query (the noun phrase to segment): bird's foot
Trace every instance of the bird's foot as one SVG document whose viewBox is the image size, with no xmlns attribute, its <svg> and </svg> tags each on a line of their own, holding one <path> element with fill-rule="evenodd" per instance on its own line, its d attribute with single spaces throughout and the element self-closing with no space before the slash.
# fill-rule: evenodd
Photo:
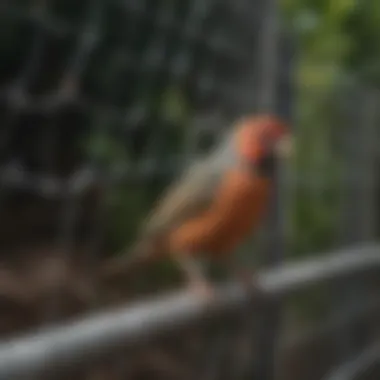
<svg viewBox="0 0 380 380">
<path fill-rule="evenodd" d="M 251 270 L 241 270 L 237 275 L 239 281 L 247 292 L 251 295 L 257 291 L 258 287 L 256 279 L 255 272 Z"/>
<path fill-rule="evenodd" d="M 244 271 L 239 271 L 238 276 L 238 280 L 242 285 L 249 299 L 256 305 L 260 304 L 267 306 L 271 304 L 271 298 L 268 298 L 266 294 L 262 290 L 258 281 L 255 271 L 251 270 L 242 270 Z"/>
<path fill-rule="evenodd" d="M 247 287 L 252 287 L 254 283 L 253 278 L 254 278 L 254 274 L 253 271 L 247 270 L 241 270 L 240 272 L 239 270 L 238 276 L 239 280 Z"/>
<path fill-rule="evenodd" d="M 197 296 L 206 301 L 211 301 L 214 299 L 215 295 L 215 290 L 214 288 L 208 281 L 204 280 L 192 280 L 189 285 L 191 292 L 196 294 Z"/>
</svg>

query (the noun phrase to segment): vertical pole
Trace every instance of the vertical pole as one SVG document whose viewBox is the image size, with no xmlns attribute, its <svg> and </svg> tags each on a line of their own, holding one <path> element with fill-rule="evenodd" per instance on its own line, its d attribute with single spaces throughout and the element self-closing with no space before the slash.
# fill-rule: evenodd
<svg viewBox="0 0 380 380">
<path fill-rule="evenodd" d="M 376 182 L 376 163 L 377 159 L 376 155 L 378 135 L 378 131 L 376 121 L 378 103 L 376 95 L 372 90 L 367 89 L 363 97 L 363 110 L 361 116 L 361 122 L 358 128 L 362 128 L 362 140 L 359 146 L 360 154 L 362 176 L 362 183 L 360 189 L 361 194 L 360 197 L 362 203 L 359 212 L 360 212 L 358 224 L 358 240 L 365 241 L 370 241 L 375 238 L 376 230 L 376 217 L 375 213 L 376 207 L 376 196 L 375 192 Z"/>
<path fill-rule="evenodd" d="M 258 111 L 277 114 L 290 122 L 291 95 L 285 98 L 278 99 L 278 95 L 291 94 L 291 87 L 290 83 L 292 79 L 290 74 L 291 56 L 288 51 L 282 50 L 291 47 L 286 45 L 291 41 L 284 41 L 279 45 L 280 38 L 279 29 L 279 6 L 276 0 L 266 0 L 266 13 L 263 17 L 261 48 L 261 55 L 262 60 L 259 74 L 262 82 L 260 87 Z M 276 375 L 276 364 L 277 344 L 280 327 L 281 313 L 281 304 L 277 301 L 266 304 L 261 312 L 258 329 L 258 359 L 256 371 L 257 379 L 264 380 L 273 380 Z M 281 265 L 285 255 L 285 226 L 286 220 L 284 200 L 285 191 L 284 172 L 281 163 L 277 161 L 276 166 L 275 181 L 272 208 L 269 219 L 266 237 L 266 265 L 271 266 Z M 279 71 L 279 67 L 287 69 Z"/>
<path fill-rule="evenodd" d="M 348 108 L 345 103 L 344 111 L 349 113 L 345 114 L 343 120 L 347 120 L 347 124 L 342 136 L 343 148 L 343 159 L 344 165 L 342 179 L 342 200 L 340 214 L 340 232 L 339 241 L 344 246 L 357 242 L 356 235 L 358 226 L 357 221 L 358 216 L 357 212 L 360 199 L 357 199 L 357 194 L 358 186 L 356 182 L 360 173 L 358 167 L 360 163 L 357 159 L 356 155 L 360 142 L 360 136 L 362 133 L 359 126 L 360 122 L 360 113 L 362 104 L 360 101 L 361 98 L 356 84 L 349 87 Z M 350 284 L 351 280 L 338 281 L 337 286 L 333 292 L 333 296 L 334 308 L 333 313 L 339 317 L 344 315 L 349 312 L 353 305 L 355 305 L 358 299 L 357 294 L 355 294 L 356 287 Z M 349 329 L 342 327 L 337 330 L 337 335 L 336 344 L 337 354 L 336 359 L 337 363 L 343 362 L 345 359 L 353 354 L 353 348 L 352 335 Z M 353 103 L 355 107 L 349 107 Z"/>
<path fill-rule="evenodd" d="M 261 82 L 259 84 L 258 109 L 263 112 L 273 112 L 275 105 L 276 95 L 277 73 L 278 45 L 278 31 L 279 27 L 278 22 L 278 7 L 277 0 L 265 0 L 263 9 L 265 13 L 262 19 L 261 31 L 259 32 L 261 37 L 259 49 L 259 53 L 257 57 L 262 59 L 258 66 L 259 68 L 258 72 Z"/>
<path fill-rule="evenodd" d="M 368 241 L 373 239 L 375 225 L 374 214 L 375 196 L 374 192 L 375 186 L 374 178 L 375 174 L 374 165 L 374 159 L 376 139 L 376 103 L 373 93 L 356 82 L 350 91 L 355 90 L 353 113 L 346 118 L 351 121 L 348 125 L 343 137 L 345 152 L 343 183 L 343 199 L 341 211 L 341 223 L 340 240 L 343 245 L 355 244 Z M 367 292 L 359 281 L 350 279 L 342 282 L 335 292 L 335 301 L 336 313 L 343 316 L 368 301 Z M 343 361 L 349 356 L 354 355 L 358 348 L 354 333 L 345 329 L 339 329 L 337 338 L 338 362 Z"/>
<path fill-rule="evenodd" d="M 363 243 L 373 241 L 375 237 L 375 230 L 376 218 L 375 214 L 376 206 L 376 201 L 375 188 L 377 171 L 375 167 L 378 129 L 376 124 L 377 106 L 377 99 L 373 90 L 369 88 L 362 87 L 360 92 L 362 103 L 359 115 L 359 124 L 357 128 L 360 132 L 358 137 L 356 149 L 357 169 L 358 180 L 355 180 L 353 186 L 357 186 L 357 199 L 356 208 L 357 218 L 355 223 L 356 227 L 356 233 L 352 237 L 359 243 Z M 349 286 L 355 287 L 351 292 L 355 297 L 352 301 L 351 309 L 355 309 L 370 302 L 374 294 L 371 290 L 369 281 L 363 282 L 358 279 Z M 354 353 L 362 349 L 362 345 L 368 338 L 368 334 L 364 333 L 359 328 L 352 332 L 352 352 Z M 347 292 L 351 291 L 348 287 Z"/>
</svg>

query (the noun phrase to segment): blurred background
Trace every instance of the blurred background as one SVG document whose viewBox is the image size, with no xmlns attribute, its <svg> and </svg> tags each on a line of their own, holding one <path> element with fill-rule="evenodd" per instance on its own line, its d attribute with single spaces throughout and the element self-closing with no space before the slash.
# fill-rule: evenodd
<svg viewBox="0 0 380 380">
<path fill-rule="evenodd" d="M 289 123 L 296 137 L 296 154 L 292 162 L 281 169 L 277 211 L 257 237 L 243 246 L 240 254 L 250 264 L 260 268 L 287 261 L 328 255 L 336 249 L 376 241 L 379 234 L 380 100 L 378 87 L 380 83 L 380 2 L 347 0 L 81 0 L 3 0 L 0 5 L 0 243 L 0 334 L 5 338 L 146 296 L 182 286 L 175 269 L 166 261 L 150 269 L 147 276 L 131 283 L 103 284 L 94 280 L 93 272 L 109 257 L 119 253 L 132 242 L 141 221 L 165 186 L 194 158 L 207 153 L 233 121 L 247 113 L 266 112 L 277 114 Z M 358 349 L 374 337 L 379 318 L 378 286 L 374 298 L 361 282 L 353 291 L 353 280 L 334 287 L 322 285 L 290 298 L 281 311 L 280 352 L 275 379 L 319 379 L 351 349 Z M 230 355 L 253 322 L 242 324 L 243 315 L 223 318 L 211 326 L 193 326 L 179 335 L 132 353 L 113 354 L 103 362 L 70 374 L 54 374 L 53 379 L 115 379 L 253 378 L 254 368 L 239 375 L 227 372 L 245 367 Z M 350 326 L 357 332 L 354 337 L 338 327 L 351 311 L 357 313 Z"/>
</svg>

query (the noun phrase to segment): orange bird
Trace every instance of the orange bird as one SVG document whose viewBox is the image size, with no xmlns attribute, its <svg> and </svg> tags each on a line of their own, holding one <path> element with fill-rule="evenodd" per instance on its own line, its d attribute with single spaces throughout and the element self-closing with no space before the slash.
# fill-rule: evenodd
<svg viewBox="0 0 380 380">
<path fill-rule="evenodd" d="M 235 248 L 261 224 L 268 208 L 273 181 L 273 169 L 276 156 L 280 157 L 289 153 L 290 132 L 286 125 L 276 117 L 263 115 L 246 117 L 235 124 L 222 141 L 207 157 L 192 164 L 162 197 L 143 225 L 136 243 L 132 248 L 130 254 L 112 259 L 103 269 L 103 276 L 111 277 L 117 274 L 126 274 L 140 266 L 164 257 L 170 257 L 179 265 L 192 287 L 204 294 L 208 294 L 212 289 L 204 275 L 199 258 L 204 257 L 223 261 L 229 265 Z"/>
</svg>

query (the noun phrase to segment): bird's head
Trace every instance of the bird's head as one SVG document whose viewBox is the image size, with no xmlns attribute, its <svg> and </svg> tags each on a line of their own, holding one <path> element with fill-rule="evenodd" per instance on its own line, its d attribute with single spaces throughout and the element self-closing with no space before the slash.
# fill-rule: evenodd
<svg viewBox="0 0 380 380">
<path fill-rule="evenodd" d="M 273 166 L 276 156 L 280 159 L 288 157 L 291 154 L 292 142 L 290 130 L 281 120 L 273 116 L 257 116 L 255 117 L 249 117 L 244 119 L 239 123 L 237 131 L 237 149 L 240 156 L 246 163 L 251 164 L 257 169 L 264 173 L 268 172 Z"/>
</svg>

